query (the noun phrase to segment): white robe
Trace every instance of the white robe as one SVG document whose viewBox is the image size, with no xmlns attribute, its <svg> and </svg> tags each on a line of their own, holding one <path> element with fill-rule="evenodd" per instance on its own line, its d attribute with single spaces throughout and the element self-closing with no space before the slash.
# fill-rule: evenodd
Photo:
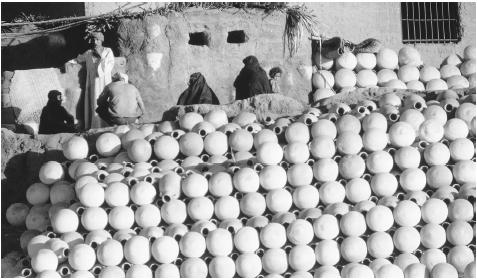
<svg viewBox="0 0 477 279">
<path fill-rule="evenodd" d="M 111 49 L 104 47 L 101 55 L 101 59 L 99 62 L 97 57 L 93 55 L 93 51 L 89 50 L 84 53 L 79 55 L 75 60 L 78 63 L 84 63 L 86 67 L 86 81 L 84 97 L 84 128 L 87 130 L 107 126 L 96 112 L 97 104 L 97 99 L 103 91 L 105 86 L 112 82 L 111 76 L 114 65 L 114 55 Z"/>
</svg>

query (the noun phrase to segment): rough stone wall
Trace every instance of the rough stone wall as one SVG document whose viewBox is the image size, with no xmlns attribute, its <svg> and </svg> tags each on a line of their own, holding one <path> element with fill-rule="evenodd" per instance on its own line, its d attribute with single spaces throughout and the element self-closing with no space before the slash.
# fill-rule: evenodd
<svg viewBox="0 0 477 279">
<path fill-rule="evenodd" d="M 307 94 L 311 89 L 310 77 L 305 69 L 311 74 L 311 44 L 308 38 L 303 38 L 302 47 L 299 53 L 291 59 L 283 56 L 282 38 L 285 16 L 277 12 L 267 15 L 260 11 L 246 11 L 235 9 L 205 11 L 192 9 L 183 14 L 172 14 L 168 17 L 150 16 L 143 20 L 125 20 L 118 29 L 121 55 L 127 58 L 130 82 L 136 85 L 142 94 L 148 113 L 145 120 L 157 120 L 165 110 L 176 104 L 179 96 L 187 87 L 188 77 L 195 72 L 201 72 L 205 77 L 209 85 L 217 95 L 222 104 L 232 102 L 235 98 L 234 80 L 243 66 L 242 59 L 249 55 L 256 55 L 266 72 L 274 66 L 280 66 L 285 70 L 282 80 L 281 88 L 284 95 L 292 97 L 303 102 L 307 102 Z M 209 46 L 189 45 L 189 32 L 207 32 L 210 36 Z M 227 43 L 228 31 L 243 30 L 249 38 L 248 42 L 240 44 Z"/>
</svg>

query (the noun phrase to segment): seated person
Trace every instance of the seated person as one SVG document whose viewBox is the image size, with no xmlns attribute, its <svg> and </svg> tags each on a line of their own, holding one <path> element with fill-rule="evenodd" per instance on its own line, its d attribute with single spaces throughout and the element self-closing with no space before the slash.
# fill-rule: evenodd
<svg viewBox="0 0 477 279">
<path fill-rule="evenodd" d="M 244 66 L 235 80 L 234 85 L 236 89 L 236 100 L 241 100 L 245 99 L 261 94 L 273 93 L 266 72 L 260 65 L 257 58 L 254 56 L 248 56 L 242 61 Z"/>
<path fill-rule="evenodd" d="M 134 123 L 145 113 L 145 107 L 139 92 L 137 88 L 133 85 L 128 83 L 128 78 L 126 74 L 120 73 L 116 73 L 113 77 L 113 81 L 105 87 L 103 93 L 99 96 L 97 101 L 98 107 L 96 111 L 101 118 L 109 125 L 122 125 Z"/>
<path fill-rule="evenodd" d="M 40 119 L 39 129 L 38 133 L 43 134 L 70 133 L 76 132 L 74 121 L 74 117 L 69 113 L 66 110 L 62 105 L 64 101 L 64 96 L 61 91 L 53 90 L 48 93 L 48 100 L 47 105 L 43 108 Z"/>
<path fill-rule="evenodd" d="M 189 86 L 180 96 L 176 105 L 208 104 L 220 104 L 219 100 L 213 91 L 208 85 L 206 81 L 204 76 L 199 72 L 193 73 L 190 77 L 189 82 Z"/>
<path fill-rule="evenodd" d="M 274 67 L 269 71 L 270 81 L 270 85 L 273 93 L 280 93 L 280 87 L 279 85 L 282 73 L 282 71 L 280 67 Z"/>
</svg>

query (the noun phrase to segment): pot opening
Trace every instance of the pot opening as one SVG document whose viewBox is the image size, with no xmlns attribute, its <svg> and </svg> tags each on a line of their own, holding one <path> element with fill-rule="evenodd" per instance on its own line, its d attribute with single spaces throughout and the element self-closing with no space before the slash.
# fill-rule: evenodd
<svg viewBox="0 0 477 279">
<path fill-rule="evenodd" d="M 129 180 L 129 186 L 133 186 L 138 183 L 137 179 L 133 178 Z"/>
<path fill-rule="evenodd" d="M 157 167 L 158 165 L 158 161 L 154 159 L 152 160 L 150 160 L 149 164 L 150 163 L 152 167 Z"/>
<path fill-rule="evenodd" d="M 366 108 L 362 106 L 361 106 L 358 108 L 358 112 L 362 114 L 364 114 L 366 112 Z"/>
<path fill-rule="evenodd" d="M 235 234 L 235 228 L 233 226 L 229 226 L 227 229 L 231 234 Z"/>
<path fill-rule="evenodd" d="M 99 159 L 98 155 L 94 154 L 93 154 L 91 155 L 90 155 L 88 159 L 89 159 L 90 162 L 94 163 Z"/>
<path fill-rule="evenodd" d="M 333 157 L 333 160 L 338 163 L 340 161 L 341 157 L 342 156 L 337 155 Z"/>
<path fill-rule="evenodd" d="M 199 135 L 203 137 L 204 137 L 208 134 L 207 133 L 204 129 L 200 129 L 199 131 Z"/>
<path fill-rule="evenodd" d="M 63 256 L 68 257 L 68 256 L 70 252 L 71 251 L 67 248 L 63 250 Z"/>
<path fill-rule="evenodd" d="M 429 143 L 424 141 L 420 141 L 419 143 L 419 147 L 423 149 L 425 149 L 429 144 Z"/>
<path fill-rule="evenodd" d="M 232 260 L 236 261 L 239 256 L 237 253 L 232 253 L 231 256 Z"/>
<path fill-rule="evenodd" d="M 254 170 L 257 172 L 258 172 L 262 171 L 264 167 L 260 164 L 258 164 L 254 166 Z"/>
<path fill-rule="evenodd" d="M 264 249 L 260 248 L 256 250 L 255 254 L 259 256 L 259 257 L 263 257 L 264 253 Z"/>
<path fill-rule="evenodd" d="M 177 167 L 173 170 L 178 174 L 179 174 L 179 175 L 184 173 L 185 172 L 183 168 L 181 167 Z"/>
<path fill-rule="evenodd" d="M 341 107 L 340 106 L 337 110 L 337 113 L 340 115 L 344 115 L 345 113 L 345 109 Z"/>
<path fill-rule="evenodd" d="M 362 152 L 358 155 L 364 160 L 366 160 L 368 158 L 368 154 L 366 152 Z"/>
<path fill-rule="evenodd" d="M 335 116 L 331 116 L 329 120 L 334 123 L 336 123 L 337 119 Z"/>
<path fill-rule="evenodd" d="M 129 270 L 131 267 L 132 266 L 128 263 L 124 263 L 122 266 L 122 269 L 125 271 Z"/>
<path fill-rule="evenodd" d="M 152 263 L 150 266 L 151 271 L 154 272 L 157 270 L 158 266 L 156 263 Z"/>
<path fill-rule="evenodd" d="M 101 272 L 102 268 L 98 266 L 93 269 L 93 273 L 96 275 L 99 275 Z"/>
<path fill-rule="evenodd" d="M 307 117 L 304 122 L 307 126 L 311 126 L 313 123 L 312 119 Z"/>
<path fill-rule="evenodd" d="M 450 111 L 451 113 L 454 109 L 454 106 L 450 104 L 446 104 L 444 107 L 444 110 L 449 113 Z"/>
<path fill-rule="evenodd" d="M 372 177 L 371 175 L 366 173 L 367 174 L 363 174 L 362 178 L 369 182 L 371 181 Z"/>
<path fill-rule="evenodd" d="M 22 265 L 25 267 L 29 267 L 31 264 L 30 260 L 26 259 L 22 260 Z"/>
<path fill-rule="evenodd" d="M 55 238 L 56 237 L 56 233 L 52 232 L 49 232 L 45 235 L 50 238 Z"/>
<path fill-rule="evenodd" d="M 202 228 L 201 233 L 202 235 L 207 236 L 209 232 L 208 228 Z"/>
<path fill-rule="evenodd" d="M 98 175 L 98 181 L 103 182 L 106 177 L 107 176 L 103 173 L 102 173 Z"/>
<path fill-rule="evenodd" d="M 283 131 L 284 130 L 280 127 L 276 127 L 272 130 L 276 133 L 274 134 L 280 135 Z"/>
<path fill-rule="evenodd" d="M 150 140 L 149 138 L 149 143 L 152 145 L 154 145 L 156 141 L 156 139 L 152 138 Z"/>
<path fill-rule="evenodd" d="M 418 110 L 422 109 L 423 107 L 423 106 L 421 102 L 417 102 L 414 104 L 414 108 Z"/>
<path fill-rule="evenodd" d="M 282 161 L 279 163 L 280 167 L 281 167 L 286 170 L 290 167 L 289 166 L 288 162 L 284 161 Z"/>
<path fill-rule="evenodd" d="M 70 271 L 68 267 L 62 267 L 60 271 L 61 275 L 65 276 L 70 274 Z"/>
<path fill-rule="evenodd" d="M 394 113 L 391 113 L 389 116 L 389 120 L 393 122 L 396 122 L 399 118 L 398 114 Z"/>
<path fill-rule="evenodd" d="M 32 274 L 32 270 L 30 268 L 26 268 L 21 271 L 21 275 L 24 277 L 30 277 Z"/>
<path fill-rule="evenodd" d="M 177 258 L 174 262 L 174 264 L 178 266 L 182 264 L 183 260 L 181 258 Z"/>
<path fill-rule="evenodd" d="M 203 154 L 199 157 L 205 162 L 209 161 L 210 157 L 208 154 Z"/>
<path fill-rule="evenodd" d="M 148 176 L 146 177 L 145 177 L 144 181 L 145 181 L 152 184 L 153 180 L 152 177 Z"/>
</svg>

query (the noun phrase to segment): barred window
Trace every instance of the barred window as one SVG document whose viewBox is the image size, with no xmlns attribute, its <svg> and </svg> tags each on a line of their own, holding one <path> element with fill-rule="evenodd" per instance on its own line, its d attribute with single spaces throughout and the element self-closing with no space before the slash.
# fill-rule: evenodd
<svg viewBox="0 0 477 279">
<path fill-rule="evenodd" d="M 459 7 L 457 2 L 402 2 L 401 7 L 402 25 L 403 43 L 411 44 L 418 43 L 458 43 L 461 39 L 461 29 L 460 22 Z"/>
</svg>

